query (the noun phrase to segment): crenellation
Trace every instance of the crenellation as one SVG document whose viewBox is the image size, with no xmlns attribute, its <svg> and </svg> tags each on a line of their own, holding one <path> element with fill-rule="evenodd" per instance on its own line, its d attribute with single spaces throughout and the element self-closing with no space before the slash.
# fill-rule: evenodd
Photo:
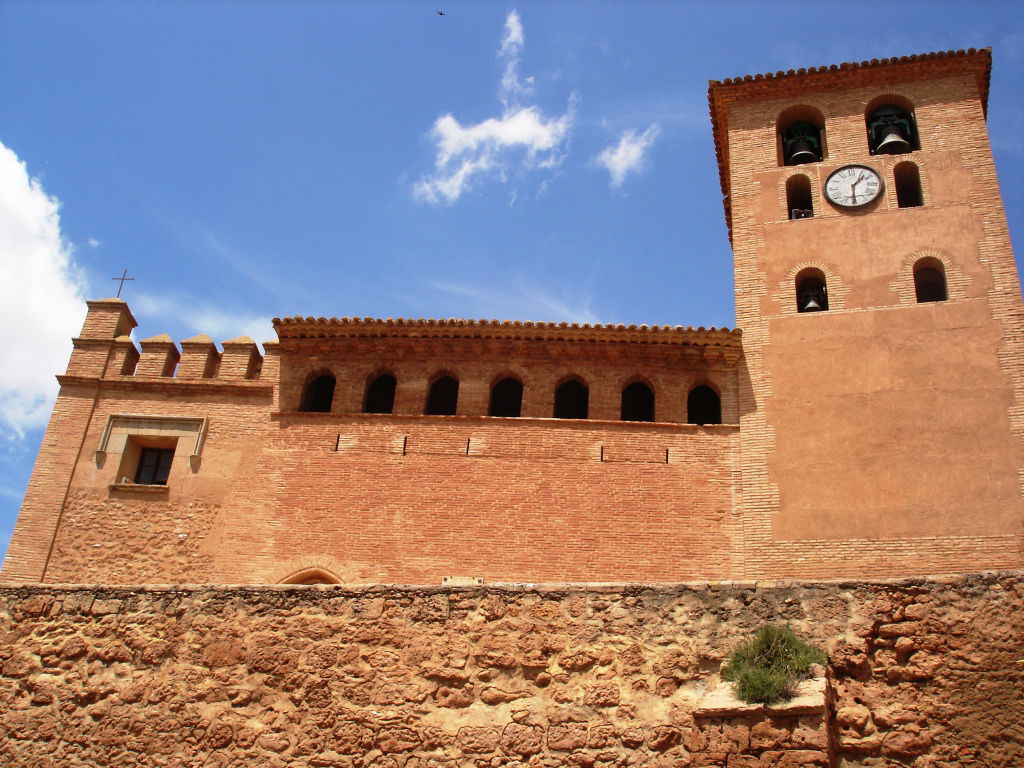
<svg viewBox="0 0 1024 768">
<path fill-rule="evenodd" d="M 223 350 L 218 371 L 219 379 L 252 379 L 259 378 L 263 360 L 256 343 L 247 336 L 241 336 L 221 343 Z"/>
<path fill-rule="evenodd" d="M 166 333 L 142 340 L 140 344 L 142 351 L 134 375 L 140 377 L 174 377 L 180 358 L 180 354 L 174 341 Z"/>
<path fill-rule="evenodd" d="M 221 355 L 212 339 L 203 333 L 184 340 L 180 342 L 181 352 L 181 357 L 177 375 L 183 379 L 211 379 L 217 376 L 221 359 Z"/>
</svg>

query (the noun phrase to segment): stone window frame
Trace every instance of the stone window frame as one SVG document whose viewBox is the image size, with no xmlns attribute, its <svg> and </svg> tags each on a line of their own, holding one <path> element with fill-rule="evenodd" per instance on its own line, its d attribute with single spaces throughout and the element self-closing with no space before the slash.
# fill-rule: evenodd
<svg viewBox="0 0 1024 768">
<path fill-rule="evenodd" d="M 156 440 L 174 438 L 176 452 L 178 442 L 195 434 L 195 440 L 189 455 L 189 465 L 193 472 L 198 471 L 209 425 L 209 418 L 114 414 L 110 414 L 107 419 L 94 458 L 97 469 L 105 462 L 112 433 L 116 430 L 123 430 L 128 439 L 134 438 Z M 119 477 L 115 477 L 115 481 L 110 487 L 120 490 L 128 488 L 135 490 L 165 490 L 167 486 L 144 486 L 119 482 Z"/>
</svg>

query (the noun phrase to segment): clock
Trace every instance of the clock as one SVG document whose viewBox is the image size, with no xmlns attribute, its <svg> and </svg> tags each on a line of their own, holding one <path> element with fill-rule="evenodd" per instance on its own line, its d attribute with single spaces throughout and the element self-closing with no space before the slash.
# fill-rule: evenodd
<svg viewBox="0 0 1024 768">
<path fill-rule="evenodd" d="M 831 203 L 842 208 L 852 209 L 861 207 L 874 201 L 880 196 L 883 190 L 883 181 L 877 172 L 871 168 L 861 165 L 848 165 L 839 168 L 832 172 L 826 180 L 824 187 L 825 196 Z"/>
</svg>

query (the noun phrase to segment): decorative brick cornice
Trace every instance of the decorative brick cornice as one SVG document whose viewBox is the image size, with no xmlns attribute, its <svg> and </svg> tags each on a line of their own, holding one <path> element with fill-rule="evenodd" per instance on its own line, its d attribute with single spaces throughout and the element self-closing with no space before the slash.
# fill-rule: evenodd
<svg viewBox="0 0 1024 768">
<path fill-rule="evenodd" d="M 728 109 L 732 104 L 805 95 L 882 83 L 895 83 L 967 74 L 975 76 L 982 106 L 986 112 L 991 72 L 991 48 L 971 49 L 921 54 L 790 70 L 709 81 L 708 98 L 726 219 L 731 242 L 732 235 L 731 194 L 729 181 L 728 122 Z"/>
<path fill-rule="evenodd" d="M 185 380 L 168 377 L 121 376 L 104 378 L 70 375 L 57 375 L 57 379 L 61 386 L 101 386 L 105 389 L 121 389 L 142 392 L 163 392 L 175 395 L 210 393 L 221 393 L 254 396 L 272 396 L 274 388 L 272 384 L 248 380 L 228 381 L 217 379 L 189 379 Z"/>
<path fill-rule="evenodd" d="M 364 338 L 450 338 L 540 340 L 571 342 L 622 343 L 657 345 L 698 345 L 740 349 L 742 332 L 738 329 L 698 327 L 560 323 L 454 319 L 402 319 L 285 317 L 272 320 L 278 336 L 283 342 L 291 339 Z"/>
</svg>

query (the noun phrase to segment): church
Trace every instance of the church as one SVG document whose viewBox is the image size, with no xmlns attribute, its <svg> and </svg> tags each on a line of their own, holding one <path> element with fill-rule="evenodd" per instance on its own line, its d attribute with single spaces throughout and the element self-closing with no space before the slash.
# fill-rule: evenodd
<svg viewBox="0 0 1024 768">
<path fill-rule="evenodd" d="M 432 584 L 714 581 L 883 577 L 960 573 L 1024 567 L 1022 476 L 1024 326 L 1019 283 L 986 129 L 991 51 L 971 49 L 712 81 L 708 96 L 728 231 L 733 249 L 737 328 L 587 325 L 517 321 L 283 317 L 274 321 L 277 338 L 260 346 L 246 336 L 217 344 L 205 334 L 176 342 L 164 334 L 133 341 L 136 320 L 120 299 L 90 300 L 37 460 L 1 575 L 8 582 L 135 584 Z"/>
</svg>

